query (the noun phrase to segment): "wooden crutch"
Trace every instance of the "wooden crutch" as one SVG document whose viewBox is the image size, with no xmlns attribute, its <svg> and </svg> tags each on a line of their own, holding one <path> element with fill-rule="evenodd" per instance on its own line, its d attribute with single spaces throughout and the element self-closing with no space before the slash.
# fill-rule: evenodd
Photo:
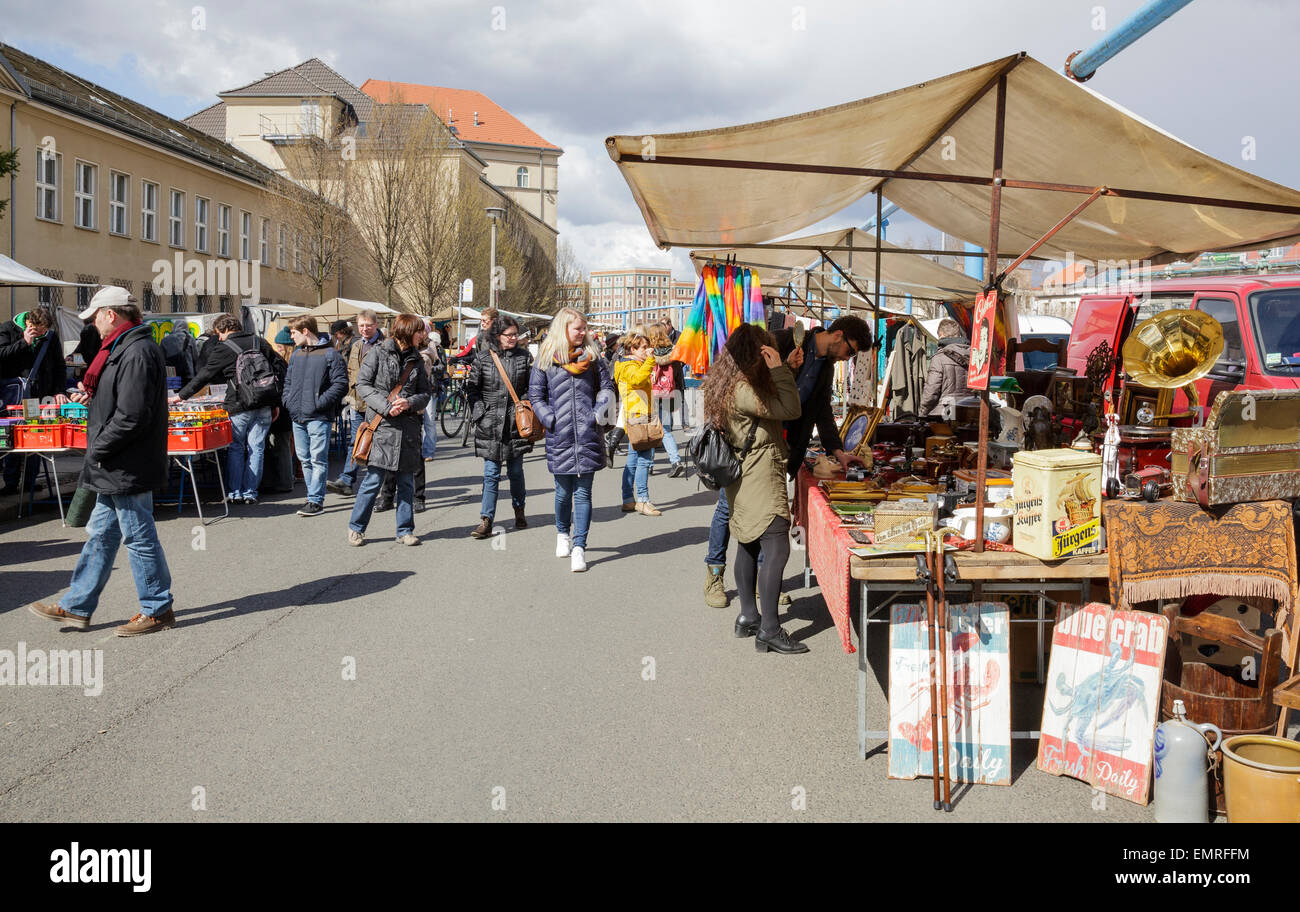
<svg viewBox="0 0 1300 912">
<path fill-rule="evenodd" d="M 950 761 L 952 746 L 949 742 L 949 727 L 947 665 L 948 651 L 947 606 L 944 579 L 944 563 L 943 538 L 948 529 L 940 529 L 933 533 L 935 567 L 933 572 L 938 588 L 938 600 L 936 615 L 936 624 L 938 628 L 941 722 L 944 737 L 943 756 L 943 808 L 945 812 L 952 812 Z"/>
<path fill-rule="evenodd" d="M 928 659 L 931 725 L 932 757 L 933 806 L 936 811 L 941 809 L 939 775 L 939 763 L 938 740 L 939 735 L 938 698 L 935 668 L 936 658 L 936 634 L 935 619 L 936 615 L 934 562 L 929 540 L 929 533 L 926 533 L 925 557 L 918 555 L 918 576 L 923 569 L 926 586 L 926 603 L 927 607 L 926 622 L 929 652 Z"/>
</svg>

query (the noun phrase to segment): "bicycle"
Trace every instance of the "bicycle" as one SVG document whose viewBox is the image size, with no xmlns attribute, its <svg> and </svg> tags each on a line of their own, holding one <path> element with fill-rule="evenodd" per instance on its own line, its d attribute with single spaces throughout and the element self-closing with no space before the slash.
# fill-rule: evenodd
<svg viewBox="0 0 1300 912">
<path fill-rule="evenodd" d="M 466 422 L 468 408 L 464 374 L 457 375 L 454 371 L 448 380 L 446 395 L 439 408 L 441 429 L 448 439 L 456 439 Z"/>
</svg>

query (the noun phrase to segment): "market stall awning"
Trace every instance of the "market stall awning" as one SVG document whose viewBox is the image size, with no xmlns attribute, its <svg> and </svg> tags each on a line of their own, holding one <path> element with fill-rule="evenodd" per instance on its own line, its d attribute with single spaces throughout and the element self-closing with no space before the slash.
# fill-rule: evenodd
<svg viewBox="0 0 1300 912">
<path fill-rule="evenodd" d="M 1019 256 L 1098 186 L 1108 191 L 1039 250 L 1039 255 L 1092 259 L 1169 261 L 1211 250 L 1243 250 L 1291 243 L 1300 238 L 1300 192 L 1267 181 L 1206 155 L 1027 55 L 1019 54 L 900 90 L 808 113 L 740 126 L 678 134 L 612 136 L 606 148 L 621 170 L 656 242 L 662 246 L 729 246 L 770 241 L 824 220 L 877 188 L 906 211 L 950 235 L 983 245 L 988 243 L 998 79 L 1007 76 L 999 251 L 1004 256 Z M 1030 188 L 1050 181 L 1056 189 Z M 1225 207 L 1224 201 L 1258 208 Z"/>
<path fill-rule="evenodd" d="M 863 287 L 863 280 L 875 286 L 875 254 L 862 250 L 849 251 L 829 249 L 837 247 L 871 248 L 877 243 L 874 234 L 853 227 L 820 234 L 788 239 L 772 245 L 752 245 L 713 250 L 692 250 L 690 254 L 697 273 L 712 260 L 733 256 L 739 264 L 756 270 L 765 288 L 776 288 L 796 279 L 799 271 L 807 269 L 818 270 L 821 253 L 807 249 L 789 249 L 818 247 L 825 250 L 828 258 Z M 887 293 L 938 301 L 971 301 L 982 291 L 982 282 L 965 274 L 941 265 L 921 255 L 892 253 L 881 256 L 881 281 Z M 880 245 L 886 250 L 900 249 L 886 241 Z M 826 268 L 831 275 L 839 275 L 829 264 Z"/>
<path fill-rule="evenodd" d="M 76 287 L 78 283 L 67 282 L 50 278 L 17 262 L 8 256 L 0 255 L 0 287 Z"/>
<path fill-rule="evenodd" d="M 380 315 L 397 315 L 401 312 L 378 302 L 366 301 L 336 297 L 308 311 L 312 315 L 337 319 L 348 317 L 354 317 L 365 310 L 371 310 Z"/>
</svg>

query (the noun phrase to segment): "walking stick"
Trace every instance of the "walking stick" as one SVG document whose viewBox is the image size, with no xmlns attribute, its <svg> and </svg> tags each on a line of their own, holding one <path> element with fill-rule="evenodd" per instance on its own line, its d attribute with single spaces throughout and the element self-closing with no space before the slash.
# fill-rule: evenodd
<svg viewBox="0 0 1300 912">
<path fill-rule="evenodd" d="M 941 809 L 939 775 L 938 730 L 938 702 L 935 667 L 936 656 L 935 600 L 934 596 L 935 572 L 933 557 L 927 533 L 927 537 L 924 557 L 917 555 L 919 577 L 923 572 L 926 585 L 926 603 L 927 607 L 926 624 L 928 634 L 929 660 L 928 666 L 929 677 L 932 753 L 933 806 L 936 811 Z"/>
<path fill-rule="evenodd" d="M 943 538 L 946 530 L 938 530 L 934 533 L 935 553 L 935 575 L 938 588 L 938 602 L 936 616 L 936 621 L 938 628 L 939 651 L 941 723 L 944 736 L 943 765 L 943 808 L 945 812 L 952 812 L 951 793 L 950 756 L 952 747 L 949 743 L 948 685 L 947 676 L 948 641 L 946 595 L 944 581 L 945 564 L 943 546 Z"/>
</svg>

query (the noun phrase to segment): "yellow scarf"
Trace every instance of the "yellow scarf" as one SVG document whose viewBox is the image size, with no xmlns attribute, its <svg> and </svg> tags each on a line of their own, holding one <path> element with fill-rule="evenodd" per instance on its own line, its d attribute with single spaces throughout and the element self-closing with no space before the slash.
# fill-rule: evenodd
<svg viewBox="0 0 1300 912">
<path fill-rule="evenodd" d="M 559 365 L 573 375 L 577 376 L 585 372 L 592 362 L 587 359 L 587 353 L 585 348 L 571 348 L 569 353 L 570 361 L 571 362 Z"/>
</svg>

